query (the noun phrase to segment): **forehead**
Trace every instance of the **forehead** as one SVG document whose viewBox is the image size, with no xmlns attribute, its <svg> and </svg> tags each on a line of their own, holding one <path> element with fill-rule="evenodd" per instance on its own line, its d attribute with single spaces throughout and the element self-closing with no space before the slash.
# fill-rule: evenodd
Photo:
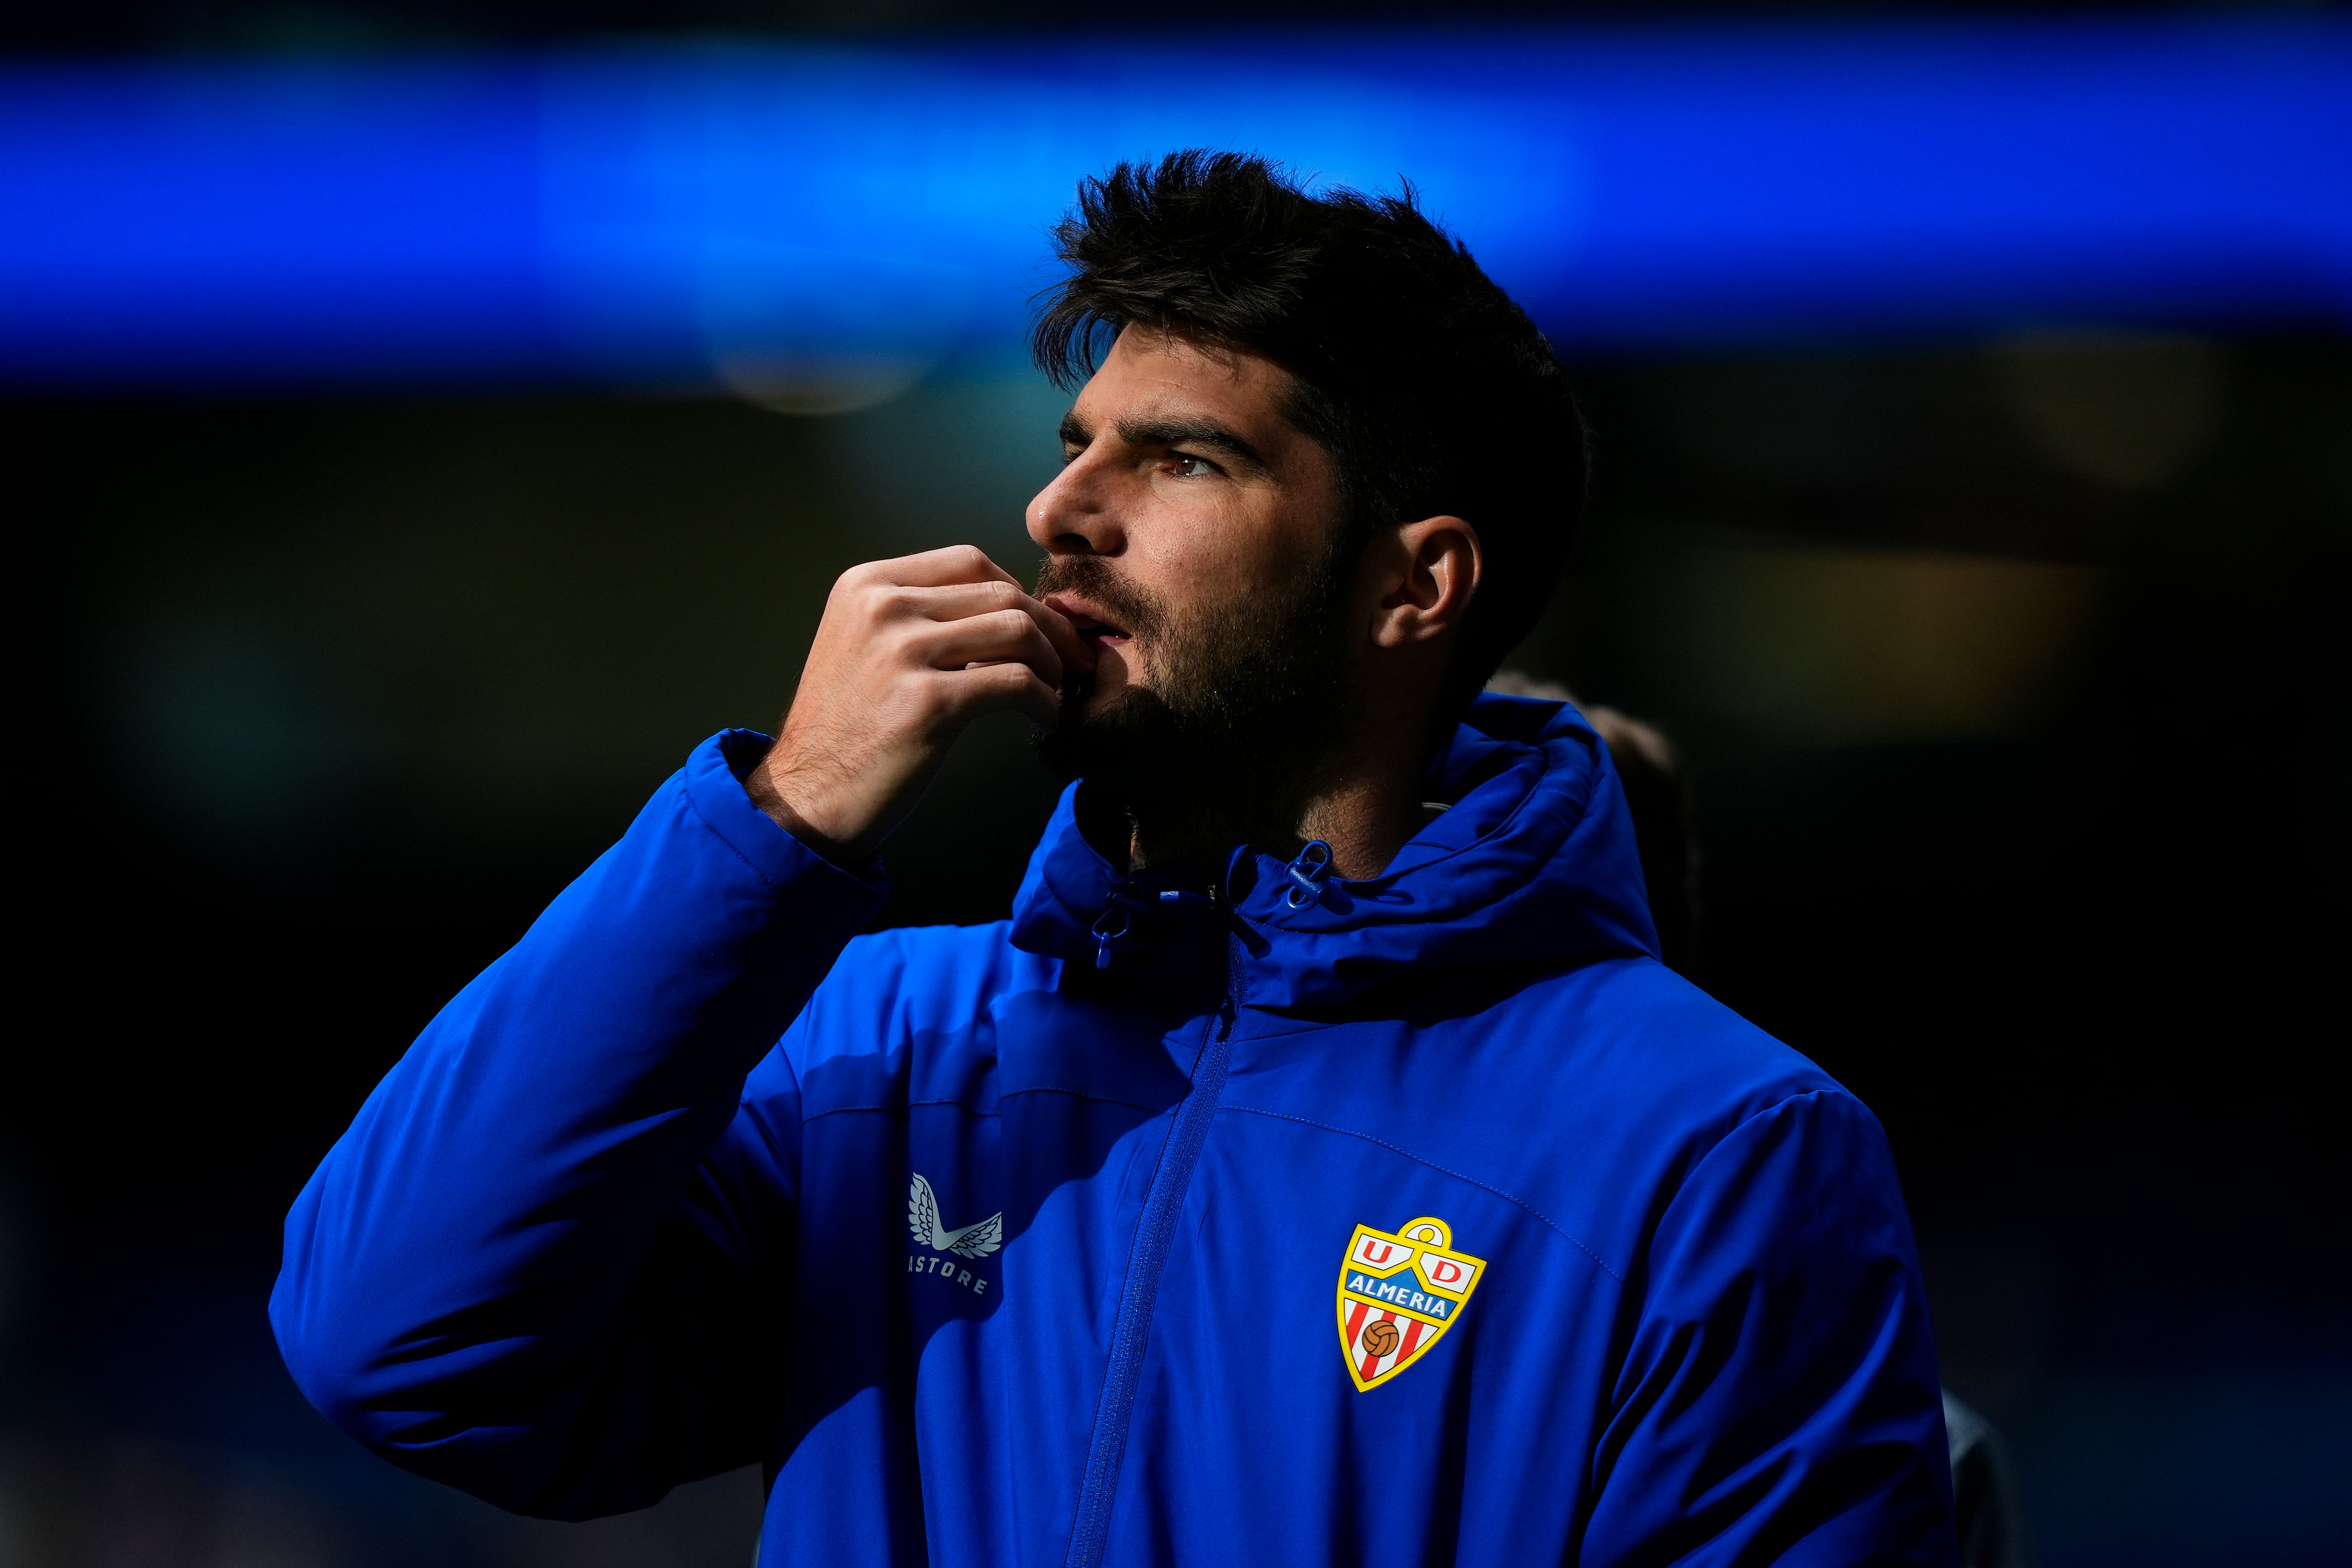
<svg viewBox="0 0 2352 1568">
<path fill-rule="evenodd" d="M 1288 373 L 1267 359 L 1244 350 L 1207 344 L 1156 329 L 1130 326 L 1123 329 L 1103 362 L 1080 392 L 1074 411 L 1088 424 L 1148 416 L 1212 416 L 1266 449 L 1292 432 L 1280 409 L 1290 382 Z"/>
</svg>

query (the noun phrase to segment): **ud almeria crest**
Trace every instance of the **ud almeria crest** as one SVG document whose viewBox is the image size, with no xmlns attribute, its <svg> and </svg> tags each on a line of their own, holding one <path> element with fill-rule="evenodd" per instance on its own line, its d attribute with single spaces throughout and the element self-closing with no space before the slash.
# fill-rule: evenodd
<svg viewBox="0 0 2352 1568">
<path fill-rule="evenodd" d="M 1409 1221 L 1393 1233 L 1358 1224 L 1344 1258 L 1337 1294 L 1338 1322 L 1343 1355 L 1357 1390 L 1365 1391 L 1392 1379 L 1426 1354 L 1453 1327 L 1484 1274 L 1486 1260 L 1453 1250 L 1450 1228 L 1441 1219 L 1424 1216 Z"/>
</svg>

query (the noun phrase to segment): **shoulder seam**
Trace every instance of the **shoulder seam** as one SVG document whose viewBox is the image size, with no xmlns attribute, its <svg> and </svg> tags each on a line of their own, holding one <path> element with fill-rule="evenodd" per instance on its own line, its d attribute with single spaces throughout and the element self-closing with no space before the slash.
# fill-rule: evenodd
<svg viewBox="0 0 2352 1568">
<path fill-rule="evenodd" d="M 975 1115 L 991 1116 L 1002 1115 L 1001 1112 L 982 1110 L 952 1099 L 910 1099 L 899 1103 L 874 1103 L 835 1106 L 803 1114 L 803 1124 L 825 1116 L 859 1113 L 901 1113 L 916 1106 L 953 1106 Z M 1066 1087 L 1040 1085 L 1005 1092 L 999 1099 L 1034 1093 L 1062 1094 L 1099 1103 L 1124 1105 L 1157 1115 L 1169 1114 L 1169 1107 L 1160 1107 Z"/>
<path fill-rule="evenodd" d="M 1378 1136 L 1292 1114 L 1228 1103 L 1220 1109 L 1287 1121 L 1340 1135 L 1369 1142 L 1510 1202 L 1544 1224 L 1581 1252 L 1621 1286 L 1628 1284 L 1625 1276 L 1607 1262 L 1602 1256 L 1529 1202 L 1513 1193 L 1418 1155 Z"/>
<path fill-rule="evenodd" d="M 1101 1103 L 1117 1104 L 1144 1111 L 1157 1115 L 1172 1113 L 1173 1106 L 1158 1106 L 1064 1086 L 1049 1085 L 1033 1085 L 1026 1087 L 1003 1092 L 1001 1098 L 1009 1098 L 1018 1095 L 1035 1093 L 1049 1093 L 1061 1094 Z"/>
<path fill-rule="evenodd" d="M 874 1113 L 902 1114 L 907 1108 L 905 1104 L 874 1103 L 836 1106 L 819 1111 L 805 1113 L 803 1117 L 803 1125 L 817 1120 L 840 1114 Z"/>
</svg>

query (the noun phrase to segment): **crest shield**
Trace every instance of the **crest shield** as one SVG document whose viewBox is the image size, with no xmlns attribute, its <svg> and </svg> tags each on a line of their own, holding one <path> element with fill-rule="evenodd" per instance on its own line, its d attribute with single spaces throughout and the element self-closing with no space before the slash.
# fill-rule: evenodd
<svg viewBox="0 0 2352 1568">
<path fill-rule="evenodd" d="M 1338 1328 L 1349 1377 L 1360 1393 L 1392 1379 L 1417 1362 L 1451 1330 L 1483 1277 L 1486 1261 L 1453 1249 L 1450 1227 L 1440 1218 L 1422 1216 L 1390 1232 L 1359 1223 L 1343 1258 L 1337 1292 Z"/>
</svg>

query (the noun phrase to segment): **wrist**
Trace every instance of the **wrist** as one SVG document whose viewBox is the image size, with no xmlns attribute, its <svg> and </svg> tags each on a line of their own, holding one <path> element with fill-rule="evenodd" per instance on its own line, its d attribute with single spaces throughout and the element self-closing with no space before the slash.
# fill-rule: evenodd
<svg viewBox="0 0 2352 1568">
<path fill-rule="evenodd" d="M 782 744 L 779 740 L 742 779 L 743 787 L 751 800 L 777 825 L 814 852 L 835 864 L 845 866 L 864 858 L 863 851 L 825 831 L 791 798 L 783 770 L 780 766 Z"/>
</svg>

